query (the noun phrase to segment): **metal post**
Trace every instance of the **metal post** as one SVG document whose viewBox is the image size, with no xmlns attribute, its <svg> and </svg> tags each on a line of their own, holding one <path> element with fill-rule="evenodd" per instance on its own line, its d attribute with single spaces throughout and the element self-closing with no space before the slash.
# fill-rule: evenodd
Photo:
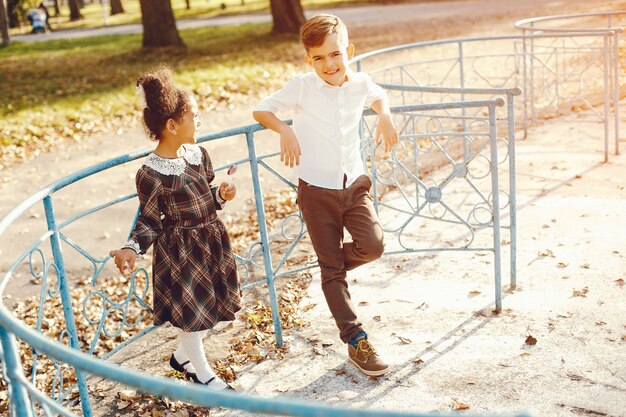
<svg viewBox="0 0 626 417">
<path fill-rule="evenodd" d="M 495 103 L 489 105 L 489 118 L 490 152 L 491 181 L 492 183 L 492 205 L 493 227 L 494 259 L 495 291 L 495 311 L 500 312 L 502 307 L 501 280 L 501 253 L 500 248 L 501 244 L 500 237 L 500 226 L 499 195 L 498 170 L 497 141 Z"/>
<path fill-rule="evenodd" d="M 513 290 L 516 286 L 516 252 L 517 248 L 516 225 L 516 178 L 515 174 L 516 170 L 515 161 L 515 127 L 514 102 L 512 94 L 507 94 L 508 139 L 509 174 L 509 202 L 510 224 L 510 286 Z"/>
<path fill-rule="evenodd" d="M 50 242 L 57 273 L 65 321 L 70 341 L 70 347 L 77 350 L 80 350 L 74 316 L 71 301 L 70 291 L 67 279 L 61 245 L 61 240 L 56 222 L 52 200 L 52 196 L 48 196 L 43 199 L 48 229 L 52 233 L 50 237 Z M 84 417 L 91 417 L 92 413 L 85 376 L 83 372 L 75 368 L 81 403 Z"/>
<path fill-rule="evenodd" d="M 529 96 L 531 109 L 531 117 L 533 121 L 535 120 L 534 101 L 535 97 L 534 96 L 534 38 L 530 37 L 530 67 L 529 72 L 530 70 L 530 81 L 529 88 L 530 92 Z M 531 28 L 534 27 L 534 22 L 531 23 Z"/>
<path fill-rule="evenodd" d="M 608 86 L 609 73 L 608 72 L 609 64 L 609 60 L 608 35 L 605 34 L 603 37 L 604 53 L 604 134 L 605 138 L 604 143 L 604 163 L 608 162 L 608 148 L 609 126 L 609 115 L 610 111 L 609 104 L 610 98 Z"/>
<path fill-rule="evenodd" d="M 464 62 L 463 45 L 462 41 L 458 41 L 458 57 L 460 76 L 460 87 L 463 88 L 465 87 L 464 78 Z M 466 111 L 464 106 L 461 110 L 462 112 L 462 121 L 463 131 L 465 132 L 467 131 L 466 124 Z M 465 140 L 464 143 L 464 160 L 467 160 L 467 145 Z M 465 103 L 465 94 L 461 92 L 461 101 Z"/>
<path fill-rule="evenodd" d="M 614 83 L 613 81 L 614 89 L 614 109 L 615 131 L 615 155 L 619 155 L 619 123 L 620 93 L 620 84 L 619 80 L 620 74 L 619 69 L 619 37 L 620 33 L 616 31 L 613 37 L 613 65 Z"/>
<path fill-rule="evenodd" d="M 4 364 L 9 381 L 10 402 L 17 415 L 21 417 L 32 417 L 32 405 L 27 391 L 21 383 L 20 380 L 25 378 L 22 371 L 22 367 L 16 344 L 15 337 L 9 333 L 4 328 L 0 327 L 0 341 L 2 344 Z"/>
<path fill-rule="evenodd" d="M 262 247 L 265 270 L 273 319 L 276 336 L 276 342 L 279 347 L 283 346 L 282 330 L 280 320 L 279 310 L 276 293 L 274 275 L 271 258 L 263 200 L 259 176 L 258 162 L 254 142 L 254 134 L 250 131 L 246 131 L 246 137 L 249 154 L 255 201 Z"/>
<path fill-rule="evenodd" d="M 524 96 L 522 101 L 523 103 L 523 133 L 524 131 L 523 139 L 527 139 L 528 127 L 528 111 L 527 80 L 527 58 L 526 35 L 526 31 L 524 28 L 523 33 L 523 92 Z"/>
</svg>

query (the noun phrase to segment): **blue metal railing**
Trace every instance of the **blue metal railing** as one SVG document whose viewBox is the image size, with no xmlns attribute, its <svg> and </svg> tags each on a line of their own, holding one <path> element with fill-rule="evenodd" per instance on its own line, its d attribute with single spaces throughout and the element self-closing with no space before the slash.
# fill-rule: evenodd
<svg viewBox="0 0 626 417">
<path fill-rule="evenodd" d="M 61 294 L 70 347 L 46 338 L 37 330 L 27 328 L 4 307 L 0 305 L 0 321 L 7 378 L 10 385 L 11 403 L 17 415 L 32 415 L 35 406 L 58 412 L 61 408 L 54 401 L 38 393 L 33 382 L 27 381 L 21 371 L 22 366 L 15 350 L 15 336 L 27 343 L 37 355 L 46 355 L 54 360 L 71 365 L 75 369 L 83 416 L 92 415 L 85 376 L 85 372 L 124 383 L 150 393 L 192 402 L 199 405 L 232 407 L 250 411 L 277 413 L 283 415 L 310 416 L 323 414 L 330 416 L 352 415 L 357 416 L 418 416 L 424 414 L 357 410 L 346 411 L 342 409 L 289 401 L 262 399 L 240 394 L 217 393 L 208 395 L 202 387 L 182 387 L 176 382 L 125 370 L 80 352 L 72 307 L 61 245 L 64 241 L 73 249 L 81 248 L 79 244 L 62 237 L 61 230 L 79 219 L 83 221 L 96 212 L 128 200 L 134 195 L 122 197 L 77 214 L 63 222 L 59 222 L 55 214 L 53 199 L 58 191 L 90 176 L 100 174 L 111 168 L 145 157 L 150 151 L 144 151 L 124 155 L 82 170 L 52 183 L 20 204 L 0 222 L 0 236 L 22 213 L 41 201 L 46 209 L 48 231 L 24 252 L 10 269 L 0 284 L 1 294 L 17 267 L 36 252 L 45 260 L 41 288 L 46 288 L 46 274 L 52 267 L 56 272 L 60 287 L 52 289 L 52 295 Z M 264 203 L 259 168 L 271 166 L 264 161 L 268 158 L 275 157 L 276 153 L 256 155 L 254 134 L 263 128 L 259 125 L 251 125 L 201 137 L 197 142 L 206 142 L 244 134 L 248 147 L 248 157 L 237 162 L 250 164 L 264 265 L 265 281 L 268 285 L 277 343 L 283 344 L 274 279 L 290 274 L 293 270 L 280 272 L 288 253 L 273 267 L 268 232 L 264 215 Z M 484 136 L 489 142 L 492 181 L 490 193 L 494 219 L 489 224 L 493 232 L 493 246 L 477 248 L 494 252 L 496 305 L 501 306 L 499 215 L 497 176 L 497 148 L 495 107 L 504 105 L 504 99 L 457 103 L 439 103 L 424 105 L 393 107 L 394 116 L 415 118 L 425 112 L 483 107 L 488 110 L 488 130 L 471 132 L 476 136 Z M 49 240 L 52 248 L 52 260 L 47 262 L 39 246 Z M 371 155 L 370 164 L 376 166 L 373 140 L 368 140 L 363 151 Z M 415 141 L 419 134 L 405 130 L 401 132 L 401 141 L 408 142 Z M 59 390 L 57 398 L 61 402 L 74 389 L 74 385 Z M 91 260 L 101 259 L 82 249 L 77 251 Z M 93 284 L 103 268 L 94 264 Z M 121 349 L 151 328 L 120 345 L 114 351 Z M 101 331 L 106 313 L 100 321 L 94 321 Z M 446 132 L 430 136 L 446 136 L 454 132 Z M 132 275 L 146 274 L 141 268 Z M 395 253 L 404 253 L 414 251 L 405 249 Z M 297 235 L 301 238 L 305 231 L 301 229 Z M 299 241 L 294 238 L 290 250 Z M 450 118 L 447 113 L 440 118 Z M 102 257 L 103 264 L 109 259 Z M 94 351 L 92 345 L 88 353 Z"/>
</svg>

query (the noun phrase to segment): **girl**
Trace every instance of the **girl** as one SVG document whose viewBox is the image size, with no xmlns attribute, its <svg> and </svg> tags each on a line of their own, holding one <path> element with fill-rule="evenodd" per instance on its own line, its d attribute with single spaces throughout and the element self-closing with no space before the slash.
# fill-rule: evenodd
<svg viewBox="0 0 626 417">
<path fill-rule="evenodd" d="M 156 148 L 146 159 L 136 176 L 136 184 L 140 205 L 140 215 L 128 242 L 120 249 L 111 253 L 119 270 L 125 274 L 126 263 L 132 272 L 137 254 L 144 254 L 154 242 L 153 270 L 154 294 L 154 324 L 159 325 L 169 321 L 175 327 L 179 337 L 179 346 L 169 359 L 172 368 L 185 374 L 187 378 L 216 390 L 233 389 L 214 374 L 207 361 L 202 340 L 204 334 L 218 322 L 235 320 L 235 314 L 241 307 L 240 293 L 235 262 L 225 227 L 216 214 L 216 209 L 222 209 L 226 202 L 235 198 L 236 186 L 223 181 L 219 187 L 210 185 L 215 176 L 209 156 L 205 149 L 195 144 L 197 129 L 200 125 L 197 102 L 192 95 L 176 87 L 173 83 L 171 70 L 162 66 L 155 71 L 144 75 L 137 80 L 138 91 L 144 98 L 143 119 L 146 130 L 151 139 L 158 141 Z"/>
</svg>

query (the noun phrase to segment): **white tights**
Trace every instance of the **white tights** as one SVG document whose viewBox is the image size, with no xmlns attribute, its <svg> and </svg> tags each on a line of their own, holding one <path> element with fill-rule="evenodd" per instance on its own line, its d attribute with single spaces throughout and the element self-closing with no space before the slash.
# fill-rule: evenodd
<svg viewBox="0 0 626 417">
<path fill-rule="evenodd" d="M 178 334 L 179 340 L 179 345 L 177 349 L 174 353 L 175 358 L 179 363 L 183 363 L 189 360 L 192 366 L 186 366 L 187 372 L 195 372 L 198 379 L 204 383 L 212 378 L 214 378 L 207 386 L 216 390 L 220 390 L 227 387 L 226 383 L 217 377 L 207 361 L 204 346 L 201 340 L 207 331 L 189 332 L 185 332 L 179 328 L 175 328 Z"/>
</svg>

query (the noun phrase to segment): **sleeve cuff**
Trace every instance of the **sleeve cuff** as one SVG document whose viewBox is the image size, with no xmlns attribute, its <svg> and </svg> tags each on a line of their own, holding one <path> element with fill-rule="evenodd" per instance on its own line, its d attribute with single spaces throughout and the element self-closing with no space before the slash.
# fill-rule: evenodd
<svg viewBox="0 0 626 417">
<path fill-rule="evenodd" d="M 141 250 L 139 244 L 135 241 L 133 239 L 129 239 L 122 247 L 123 248 L 129 248 L 135 251 L 137 255 L 141 254 Z"/>
<path fill-rule="evenodd" d="M 215 195 L 216 202 L 217 202 L 220 207 L 224 207 L 227 201 L 221 197 L 219 190 L 219 188 L 216 188 Z"/>
</svg>

